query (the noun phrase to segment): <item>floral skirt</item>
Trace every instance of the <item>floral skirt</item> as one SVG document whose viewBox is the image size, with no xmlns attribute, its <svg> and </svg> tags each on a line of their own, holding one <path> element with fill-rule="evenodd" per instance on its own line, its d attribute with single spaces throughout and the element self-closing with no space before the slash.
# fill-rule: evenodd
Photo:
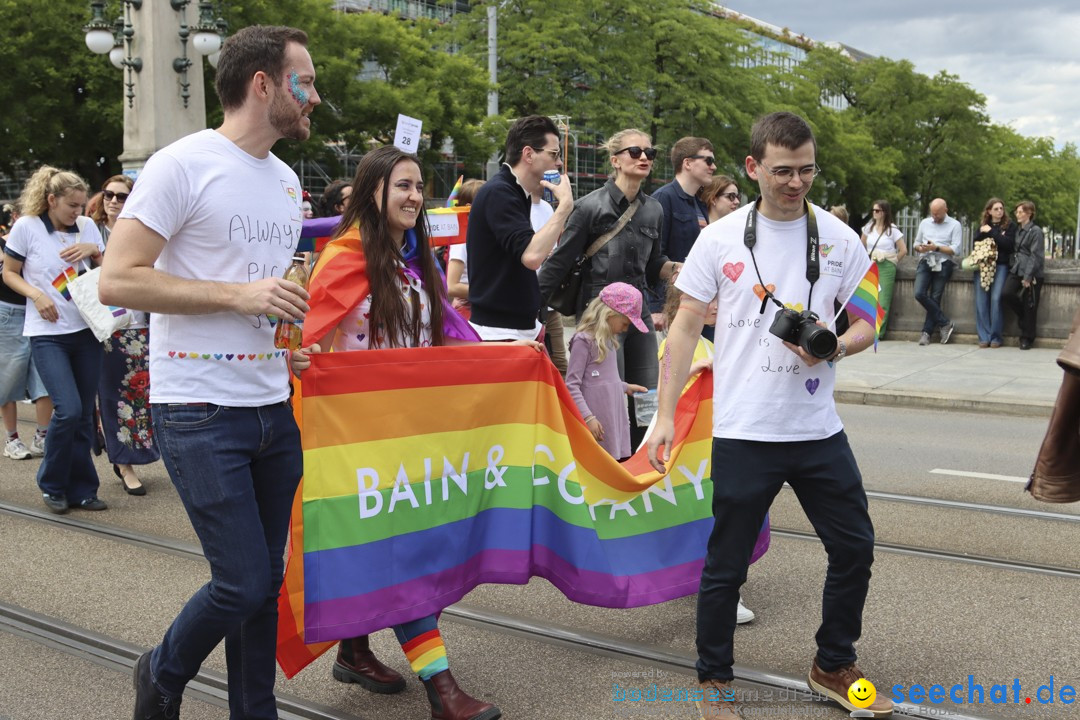
<svg viewBox="0 0 1080 720">
<path fill-rule="evenodd" d="M 104 344 L 104 358 L 99 386 L 99 406 L 108 459 L 115 464 L 143 465 L 157 461 L 161 455 L 154 442 L 149 395 L 149 353 L 147 329 L 127 329 L 113 334 Z"/>
</svg>

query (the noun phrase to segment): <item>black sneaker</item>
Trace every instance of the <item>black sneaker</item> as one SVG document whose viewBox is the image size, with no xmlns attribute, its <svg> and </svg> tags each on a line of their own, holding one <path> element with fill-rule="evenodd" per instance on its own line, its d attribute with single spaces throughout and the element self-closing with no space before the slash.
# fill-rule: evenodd
<svg viewBox="0 0 1080 720">
<path fill-rule="evenodd" d="M 67 506 L 75 509 L 79 509 L 91 511 L 99 511 L 106 510 L 108 507 L 106 503 L 96 496 L 92 496 L 77 503 L 71 503 Z"/>
<path fill-rule="evenodd" d="M 53 513 L 60 514 L 66 513 L 69 507 L 68 502 L 65 496 L 61 494 L 56 494 L 42 493 L 44 503 Z"/>
<path fill-rule="evenodd" d="M 150 659 L 151 653 L 148 651 L 139 657 L 134 668 L 134 685 L 136 697 L 133 720 L 175 720 L 179 718 L 180 697 L 172 698 L 162 695 L 151 680 L 150 667 Z"/>
</svg>

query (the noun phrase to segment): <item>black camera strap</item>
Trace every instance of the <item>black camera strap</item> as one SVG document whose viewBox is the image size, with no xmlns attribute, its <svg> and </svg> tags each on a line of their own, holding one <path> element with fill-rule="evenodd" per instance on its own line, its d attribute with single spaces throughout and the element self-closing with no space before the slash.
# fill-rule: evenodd
<svg viewBox="0 0 1080 720">
<path fill-rule="evenodd" d="M 806 309 L 810 310 L 813 287 L 820 276 L 819 235 L 817 222 L 812 205 L 804 197 L 804 204 L 807 215 L 807 245 L 806 278 L 810 285 Z M 754 253 L 754 247 L 756 243 L 756 234 L 758 209 L 763 199 L 759 196 L 748 213 L 743 240 L 745 246 L 749 249 L 757 278 L 764 293 L 760 314 L 764 314 L 767 305 L 770 300 L 780 308 L 785 307 L 767 288 L 761 276 Z"/>
</svg>

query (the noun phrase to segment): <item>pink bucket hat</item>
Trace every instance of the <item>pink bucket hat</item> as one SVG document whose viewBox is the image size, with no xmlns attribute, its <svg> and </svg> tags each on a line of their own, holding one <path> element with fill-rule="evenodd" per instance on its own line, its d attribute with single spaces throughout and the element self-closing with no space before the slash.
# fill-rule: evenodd
<svg viewBox="0 0 1080 720">
<path fill-rule="evenodd" d="M 602 289 L 599 295 L 600 300 L 610 308 L 628 317 L 636 329 L 642 333 L 648 333 L 648 329 L 641 318 L 642 304 L 643 300 L 641 292 L 631 285 L 621 282 L 617 282 L 608 285 Z"/>
</svg>

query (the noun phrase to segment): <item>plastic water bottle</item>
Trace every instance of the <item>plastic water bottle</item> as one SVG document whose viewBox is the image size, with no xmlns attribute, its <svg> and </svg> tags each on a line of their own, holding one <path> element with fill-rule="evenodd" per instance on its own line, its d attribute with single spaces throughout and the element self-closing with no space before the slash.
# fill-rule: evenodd
<svg viewBox="0 0 1080 720">
<path fill-rule="evenodd" d="M 293 321 L 279 315 L 275 331 L 274 344 L 277 349 L 297 350 L 302 346 L 303 320 Z M 286 271 L 283 278 L 288 281 L 293 282 L 306 289 L 309 277 L 303 254 L 297 254 L 292 258 L 292 263 Z"/>
<path fill-rule="evenodd" d="M 543 175 L 544 180 L 556 185 L 560 184 L 562 178 L 558 170 L 548 170 Z M 554 192 L 544 186 L 542 194 L 542 199 L 550 203 L 554 201 Z"/>
</svg>

